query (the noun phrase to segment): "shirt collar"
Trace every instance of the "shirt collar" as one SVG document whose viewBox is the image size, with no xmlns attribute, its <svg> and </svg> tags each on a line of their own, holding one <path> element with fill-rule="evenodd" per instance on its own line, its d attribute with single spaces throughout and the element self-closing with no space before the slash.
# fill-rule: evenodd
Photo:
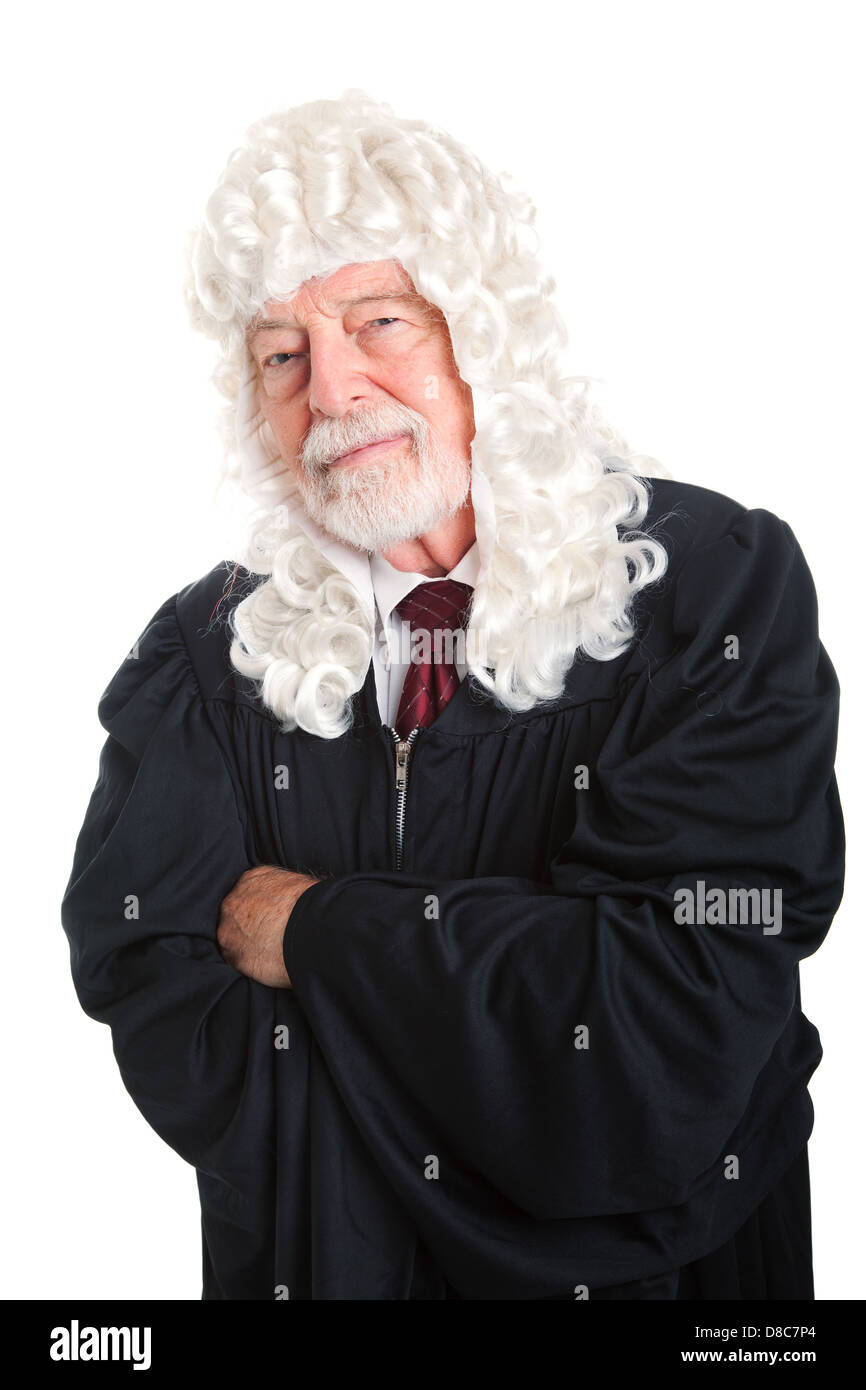
<svg viewBox="0 0 866 1390">
<path fill-rule="evenodd" d="M 379 553 L 373 554 L 370 560 L 371 579 L 380 618 L 384 627 L 397 604 L 420 584 L 449 579 L 465 583 L 475 589 L 480 571 L 480 557 L 478 541 L 476 540 L 447 575 L 432 577 L 418 572 L 409 572 L 398 570 Z"/>
</svg>

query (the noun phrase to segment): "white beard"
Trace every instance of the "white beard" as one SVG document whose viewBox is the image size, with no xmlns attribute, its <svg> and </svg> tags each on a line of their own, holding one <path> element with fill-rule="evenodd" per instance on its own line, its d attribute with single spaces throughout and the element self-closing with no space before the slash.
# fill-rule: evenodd
<svg viewBox="0 0 866 1390">
<path fill-rule="evenodd" d="M 399 430 L 410 430 L 412 438 L 395 442 L 393 456 L 385 452 L 373 462 L 331 468 L 315 459 L 323 450 L 326 436 L 320 426 L 312 450 L 305 444 L 299 461 L 298 476 L 299 489 L 308 514 L 328 533 L 362 550 L 378 552 L 423 535 L 456 513 L 465 502 L 470 490 L 471 463 L 443 452 L 432 439 L 426 420 L 405 408 L 396 420 L 393 409 L 363 412 L 364 431 L 359 438 L 357 423 L 349 436 L 344 429 L 352 420 L 327 422 L 328 427 L 344 426 L 324 451 L 327 457 Z"/>
</svg>

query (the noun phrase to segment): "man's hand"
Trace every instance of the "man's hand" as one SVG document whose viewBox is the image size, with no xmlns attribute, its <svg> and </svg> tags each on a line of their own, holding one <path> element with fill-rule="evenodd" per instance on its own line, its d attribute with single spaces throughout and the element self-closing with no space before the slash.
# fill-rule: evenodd
<svg viewBox="0 0 866 1390">
<path fill-rule="evenodd" d="M 292 988 L 283 957 L 283 939 L 289 915 L 301 894 L 320 880 L 306 875 L 271 866 L 258 866 L 243 873 L 227 896 L 222 900 L 216 940 L 226 961 L 241 973 L 261 983 L 280 988 Z"/>
</svg>

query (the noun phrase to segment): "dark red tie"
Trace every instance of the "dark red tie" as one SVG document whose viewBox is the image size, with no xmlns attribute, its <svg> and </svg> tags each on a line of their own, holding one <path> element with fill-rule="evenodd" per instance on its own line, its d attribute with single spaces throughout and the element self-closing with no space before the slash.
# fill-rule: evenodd
<svg viewBox="0 0 866 1390">
<path fill-rule="evenodd" d="M 411 661 L 406 673 L 395 727 L 401 739 L 406 739 L 417 725 L 430 727 L 459 687 L 459 678 L 454 663 L 446 660 L 449 643 L 443 633 L 465 627 L 472 590 L 470 585 L 447 579 L 420 584 L 394 607 L 398 615 L 410 623 L 410 641 L 417 630 L 426 630 L 430 633 L 429 644 L 430 663 Z M 438 629 L 443 635 L 437 640 L 435 634 Z"/>
</svg>

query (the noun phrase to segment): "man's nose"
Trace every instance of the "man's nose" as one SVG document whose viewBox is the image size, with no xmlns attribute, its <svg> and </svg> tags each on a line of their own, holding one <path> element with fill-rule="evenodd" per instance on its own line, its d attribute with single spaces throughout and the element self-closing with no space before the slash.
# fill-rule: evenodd
<svg viewBox="0 0 866 1390">
<path fill-rule="evenodd" d="M 338 418 L 365 399 L 372 399 L 374 392 L 364 370 L 364 354 L 345 334 L 330 336 L 327 341 L 320 338 L 310 344 L 309 389 L 308 405 L 311 411 Z"/>
</svg>

